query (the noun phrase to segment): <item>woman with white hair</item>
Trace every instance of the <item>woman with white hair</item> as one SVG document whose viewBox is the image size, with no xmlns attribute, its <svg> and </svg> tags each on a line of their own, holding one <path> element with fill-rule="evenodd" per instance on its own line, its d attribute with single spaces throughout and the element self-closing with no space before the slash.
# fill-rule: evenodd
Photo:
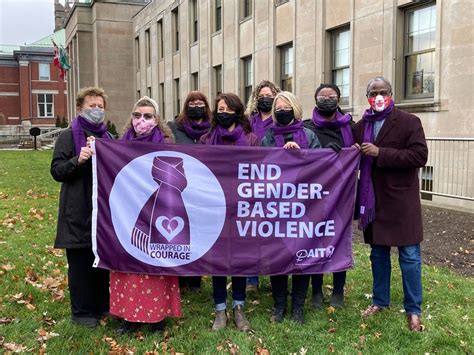
<svg viewBox="0 0 474 355">
<path fill-rule="evenodd" d="M 291 93 L 286 91 L 282 91 L 276 95 L 274 101 L 272 109 L 272 115 L 274 124 L 267 132 L 262 142 L 262 146 L 269 147 L 281 147 L 285 149 L 301 149 L 322 148 L 316 134 L 303 126 L 302 118 L 303 114 L 302 110 L 302 106 L 298 99 Z M 285 316 L 287 307 L 288 285 L 288 275 L 276 275 L 270 277 L 272 288 L 272 294 L 274 302 L 274 310 L 271 319 L 272 322 L 281 323 Z M 292 319 L 301 325 L 304 321 L 304 314 L 303 309 L 309 285 L 310 275 L 292 275 L 292 289 L 291 293 L 292 303 Z"/>
<path fill-rule="evenodd" d="M 180 317 L 182 313 L 178 277 L 172 276 L 136 274 L 111 271 L 110 276 L 110 313 L 124 320 L 117 332 L 121 334 L 137 330 L 141 324 L 150 323 L 153 331 L 164 331 L 164 317 Z M 160 118 L 158 104 L 151 98 L 144 96 L 135 104 L 121 140 L 157 143 L 174 143 L 174 138 L 170 129 Z"/>
</svg>

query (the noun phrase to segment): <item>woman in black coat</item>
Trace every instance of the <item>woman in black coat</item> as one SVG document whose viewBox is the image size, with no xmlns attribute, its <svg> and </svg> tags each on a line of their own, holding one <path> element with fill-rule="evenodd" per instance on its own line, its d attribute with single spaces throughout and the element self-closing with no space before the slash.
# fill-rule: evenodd
<svg viewBox="0 0 474 355">
<path fill-rule="evenodd" d="M 109 271 L 92 267 L 95 258 L 92 250 L 91 229 L 92 207 L 92 170 L 91 157 L 93 153 L 88 141 L 89 137 L 111 138 L 104 123 L 106 102 L 106 96 L 101 88 L 90 87 L 82 89 L 78 94 L 76 101 L 78 116 L 72 121 L 71 126 L 60 135 L 55 145 L 51 167 L 51 174 L 55 180 L 62 183 L 60 193 L 59 208 L 55 248 L 65 248 L 68 262 L 68 283 L 71 304 L 72 322 L 83 326 L 92 327 L 96 326 L 100 317 L 109 310 Z"/>
<path fill-rule="evenodd" d="M 316 106 L 313 111 L 313 115 L 311 119 L 305 121 L 305 127 L 311 129 L 317 136 L 323 148 L 330 148 L 338 152 L 344 147 L 349 147 L 354 144 L 353 129 L 354 124 L 351 115 L 343 113 L 339 106 L 341 94 L 339 89 L 336 85 L 328 84 L 321 84 L 317 89 L 315 93 Z M 333 273 L 333 291 L 330 302 L 330 305 L 335 308 L 342 307 L 344 302 L 344 288 L 346 277 L 346 271 L 342 271 Z M 322 308 L 323 302 L 323 293 L 322 289 L 323 281 L 323 274 L 311 274 L 313 292 L 312 301 L 312 305 L 317 309 Z"/>
<path fill-rule="evenodd" d="M 211 112 L 207 98 L 204 94 L 198 91 L 193 91 L 188 94 L 183 106 L 181 113 L 177 116 L 175 120 L 168 124 L 171 129 L 175 138 L 175 143 L 182 144 L 194 144 L 198 143 L 201 136 L 208 132 L 210 128 L 210 122 Z M 193 292 L 199 291 L 201 286 L 201 276 L 187 276 L 179 278 L 179 284 L 181 289 L 188 289 Z"/>
</svg>

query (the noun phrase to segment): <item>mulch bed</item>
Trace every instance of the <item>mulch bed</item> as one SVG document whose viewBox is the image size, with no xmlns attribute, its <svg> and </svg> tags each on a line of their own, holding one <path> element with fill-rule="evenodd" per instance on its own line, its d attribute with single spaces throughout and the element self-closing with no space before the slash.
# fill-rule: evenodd
<svg viewBox="0 0 474 355">
<path fill-rule="evenodd" d="M 422 206 L 423 219 L 424 225 L 424 240 L 421 245 L 422 251 L 422 259 L 425 264 L 437 266 L 445 266 L 457 273 L 466 276 L 474 277 L 474 213 L 464 212 L 430 206 Z M 357 230 L 356 225 L 354 225 L 354 240 L 363 244 L 363 240 L 361 232 Z"/>
</svg>

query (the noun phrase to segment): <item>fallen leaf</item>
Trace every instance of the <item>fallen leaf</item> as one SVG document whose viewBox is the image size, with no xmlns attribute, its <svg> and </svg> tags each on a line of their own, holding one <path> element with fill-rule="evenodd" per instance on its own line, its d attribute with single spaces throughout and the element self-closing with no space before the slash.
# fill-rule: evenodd
<svg viewBox="0 0 474 355">
<path fill-rule="evenodd" d="M 22 344 L 10 343 L 4 343 L 3 345 L 4 349 L 5 349 L 12 352 L 17 353 L 25 352 L 27 350 L 26 346 L 20 345 Z"/>
<path fill-rule="evenodd" d="M 326 312 L 327 310 L 327 314 L 331 314 L 335 313 L 336 309 L 334 307 L 330 306 L 328 306 Z"/>
<path fill-rule="evenodd" d="M 12 265 L 8 263 L 9 264 L 4 264 L 2 265 L 2 269 L 6 271 L 10 271 L 14 269 L 15 269 L 15 265 Z"/>
<path fill-rule="evenodd" d="M 336 328 L 332 327 L 328 329 L 328 332 L 331 333 L 335 333 L 336 332 Z"/>
</svg>

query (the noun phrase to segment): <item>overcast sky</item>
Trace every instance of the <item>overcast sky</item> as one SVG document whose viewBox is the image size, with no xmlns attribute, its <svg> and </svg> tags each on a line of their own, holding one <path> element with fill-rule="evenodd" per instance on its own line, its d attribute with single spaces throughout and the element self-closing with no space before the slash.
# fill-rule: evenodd
<svg viewBox="0 0 474 355">
<path fill-rule="evenodd" d="M 54 0 L 0 0 L 0 45 L 22 45 L 34 42 L 54 32 Z"/>
</svg>

